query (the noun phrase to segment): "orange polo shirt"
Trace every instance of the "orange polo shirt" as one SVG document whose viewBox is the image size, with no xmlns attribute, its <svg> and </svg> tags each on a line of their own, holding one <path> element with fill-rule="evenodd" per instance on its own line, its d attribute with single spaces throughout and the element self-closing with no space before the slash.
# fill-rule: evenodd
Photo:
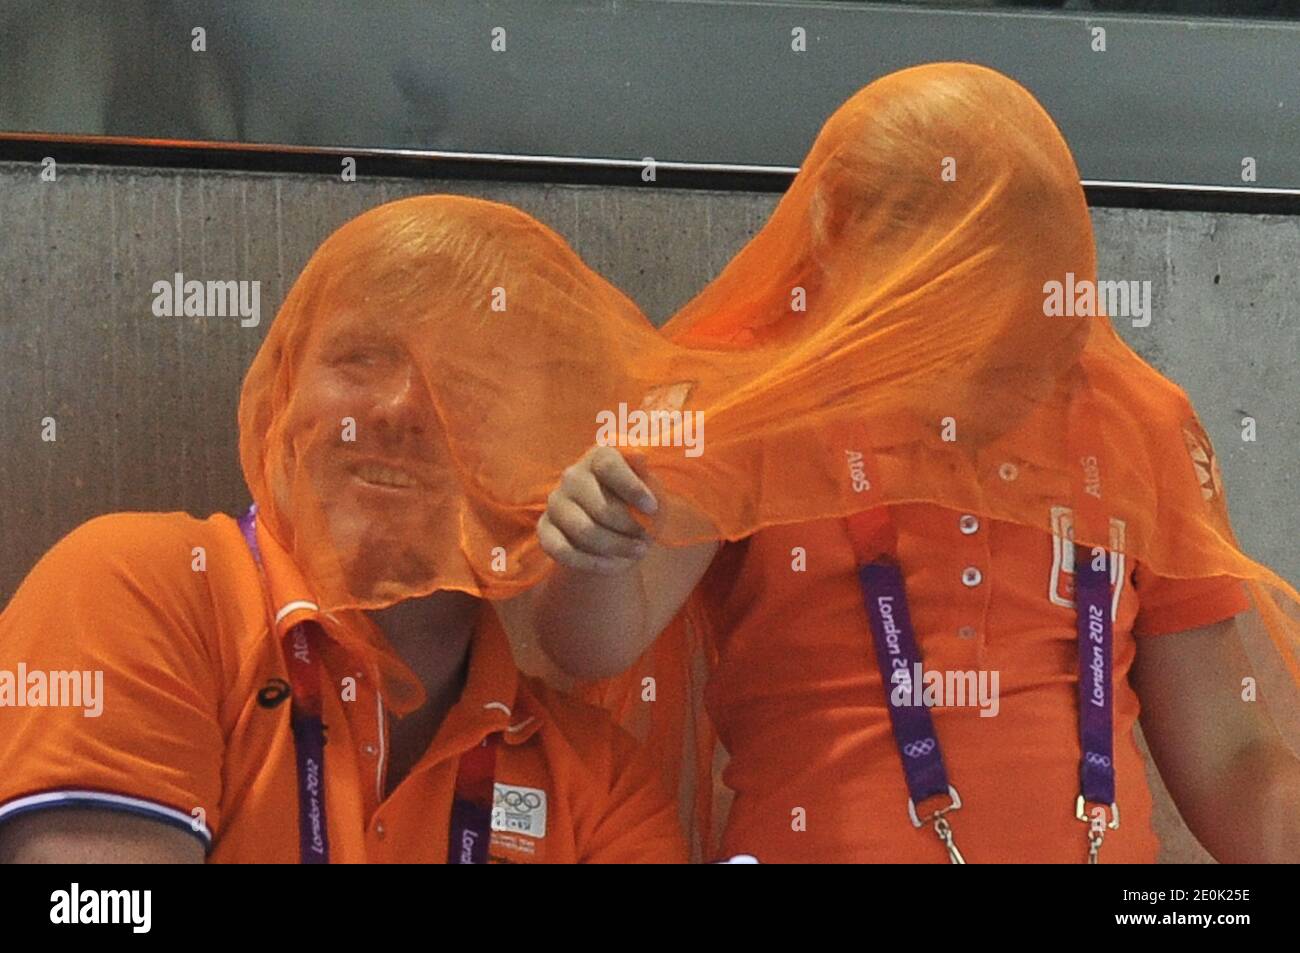
<svg viewBox="0 0 1300 953">
<path fill-rule="evenodd" d="M 753 854 L 762 862 L 948 862 L 948 855 L 930 827 L 917 830 L 908 819 L 906 784 L 891 731 L 886 691 L 876 660 L 851 543 L 842 520 L 767 528 L 742 543 L 725 546 L 704 580 L 721 655 L 707 690 L 708 710 L 731 757 L 723 778 L 735 794 L 723 838 L 722 855 Z M 891 545 L 887 522 L 878 519 L 877 550 L 891 552 L 900 564 L 924 670 L 999 671 L 997 715 L 981 718 L 979 706 L 931 708 L 950 780 L 964 803 L 950 818 L 957 845 L 969 862 L 1084 862 L 1087 826 L 1074 817 L 1079 775 L 1077 652 L 1070 544 L 1062 537 L 1067 510 L 1044 503 L 1044 532 L 922 504 L 891 507 L 898 544 Z M 1155 862 L 1158 850 L 1144 765 L 1133 735 L 1140 703 L 1127 678 L 1139 639 L 1225 620 L 1248 607 L 1245 589 L 1233 580 L 1162 579 L 1120 557 L 1112 577 L 1114 624 L 1114 743 L 1121 828 L 1106 833 L 1101 862 Z M 1112 537 L 1122 549 L 1122 527 L 1112 523 Z"/>
<path fill-rule="evenodd" d="M 445 862 L 455 777 L 460 755 L 499 731 L 491 859 L 500 862 L 684 862 L 687 856 L 673 800 L 631 739 L 603 713 L 520 675 L 494 612 L 487 611 L 473 638 L 466 685 L 424 756 L 388 798 L 384 794 L 388 712 L 377 688 L 379 669 L 342 645 L 377 636 L 378 629 L 359 612 L 346 619 L 318 612 L 310 591 L 281 546 L 258 527 L 269 595 L 234 519 L 222 514 L 199 520 L 182 513 L 121 513 L 90 520 L 45 554 L 0 617 L 0 672 L 102 672 L 102 697 L 93 705 L 0 707 L 0 823 L 23 812 L 73 805 L 130 811 L 178 826 L 204 841 L 210 862 L 298 862 L 297 778 L 288 699 L 276 686 L 289 680 L 280 644 L 294 623 L 315 619 L 328 635 L 324 648 L 325 793 L 332 862 Z"/>
</svg>

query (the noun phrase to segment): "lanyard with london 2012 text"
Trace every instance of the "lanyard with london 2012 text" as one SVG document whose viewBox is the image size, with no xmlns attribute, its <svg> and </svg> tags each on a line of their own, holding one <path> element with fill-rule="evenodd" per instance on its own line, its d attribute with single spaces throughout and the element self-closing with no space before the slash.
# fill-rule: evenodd
<svg viewBox="0 0 1300 953">
<path fill-rule="evenodd" d="M 858 564 L 858 576 L 870 624 L 877 663 L 885 680 L 892 730 L 909 791 L 908 810 L 910 820 L 918 829 L 931 821 L 953 864 L 965 864 L 946 815 L 962 807 L 958 790 L 949 782 L 933 720 L 927 706 L 894 706 L 888 686 L 893 672 L 902 671 L 910 679 L 921 663 L 900 568 L 892 562 L 870 559 L 870 537 L 879 524 L 869 510 L 846 519 Z M 1112 616 L 1107 551 L 1078 545 L 1074 550 L 1075 590 L 1079 660 L 1079 714 L 1081 791 L 1075 805 L 1076 818 L 1089 824 L 1089 863 L 1096 863 L 1105 830 L 1118 828 L 1113 757 L 1112 700 Z M 916 806 L 935 796 L 948 796 L 949 803 L 920 818 Z M 1110 805 L 1112 815 L 1108 826 L 1103 811 L 1085 815 L 1085 804 Z"/>
<path fill-rule="evenodd" d="M 291 684 L 291 720 L 296 756 L 298 786 L 300 863 L 329 864 L 329 843 L 326 813 L 324 758 L 324 728 L 322 718 L 321 691 L 323 669 L 320 659 L 320 630 L 314 624 L 300 623 L 288 632 L 289 648 L 286 660 Z M 493 799 L 496 751 L 500 733 L 492 733 L 461 757 L 458 768 L 449 832 L 447 862 L 451 864 L 487 864 Z M 261 560 L 255 532 L 256 508 L 254 504 L 237 522 L 260 570 Z"/>
</svg>

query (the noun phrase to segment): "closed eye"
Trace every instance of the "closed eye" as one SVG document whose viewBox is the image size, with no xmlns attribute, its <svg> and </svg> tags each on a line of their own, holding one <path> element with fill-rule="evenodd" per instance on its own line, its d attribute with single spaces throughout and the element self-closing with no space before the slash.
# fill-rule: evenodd
<svg viewBox="0 0 1300 953">
<path fill-rule="evenodd" d="M 378 355 L 376 351 L 362 350 L 354 350 L 335 358 L 335 363 L 340 364 L 374 364 L 378 359 Z"/>
</svg>

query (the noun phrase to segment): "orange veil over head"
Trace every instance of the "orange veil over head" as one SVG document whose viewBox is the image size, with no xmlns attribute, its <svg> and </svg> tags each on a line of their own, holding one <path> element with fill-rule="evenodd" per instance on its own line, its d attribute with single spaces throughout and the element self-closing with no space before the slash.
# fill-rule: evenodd
<svg viewBox="0 0 1300 953">
<path fill-rule="evenodd" d="M 738 538 L 766 525 L 847 515 L 883 504 L 925 502 L 1053 532 L 1053 523 L 1078 542 L 1111 549 L 1167 578 L 1237 577 L 1250 593 L 1254 609 L 1238 617 L 1237 629 L 1255 669 L 1236 676 L 1257 679 L 1260 698 L 1294 750 L 1300 735 L 1300 598 L 1292 585 L 1241 551 L 1231 528 L 1215 453 L 1185 393 L 1135 355 L 1110 326 L 1105 285 L 1099 285 L 1091 223 L 1071 150 L 1046 112 L 1026 89 L 992 69 L 942 62 L 883 76 L 853 96 L 827 120 L 793 183 L 763 229 L 663 330 L 676 344 L 719 360 L 700 374 L 687 405 L 703 409 L 708 437 L 699 460 L 656 450 L 653 472 L 681 505 L 668 507 L 658 530 L 667 539 Z M 699 723 L 700 660 L 710 656 L 709 617 L 699 591 L 679 620 L 633 673 L 592 690 L 606 704 L 632 717 L 641 677 L 679 684 Z M 670 771 L 693 754 L 677 735 L 691 716 L 660 705 L 650 731 Z M 695 750 L 697 776 L 709 773 L 709 753 Z M 701 827 L 707 828 L 707 796 L 698 791 Z M 702 512 L 713 524 L 704 530 L 691 522 Z"/>
<path fill-rule="evenodd" d="M 294 556 L 325 610 L 374 608 L 443 588 L 503 599 L 536 584 L 551 566 L 536 542 L 535 526 L 562 471 L 598 440 L 642 449 L 662 503 L 651 532 L 670 546 L 711 538 L 739 539 L 769 525 L 842 516 L 885 504 L 922 501 L 1048 531 L 1051 508 L 1067 509 L 1075 541 L 1116 549 L 1167 577 L 1234 576 L 1247 585 L 1256 606 L 1238 626 L 1260 670 L 1261 695 L 1284 723 L 1300 710 L 1300 596 L 1290 584 L 1243 553 L 1232 534 L 1214 452 L 1184 392 L 1144 363 L 1116 334 L 1099 299 L 1091 222 L 1071 152 L 1049 116 L 1026 90 L 1000 73 L 968 64 L 933 64 L 892 73 L 859 91 L 827 121 L 794 182 L 763 229 L 660 334 L 627 298 L 589 269 L 557 234 L 514 208 L 467 198 L 428 196 L 381 205 L 345 225 L 323 243 L 294 285 L 245 379 L 239 414 L 243 471 L 267 527 Z M 627 691 L 637 671 L 597 693 L 630 720 L 651 718 L 671 749 L 700 675 L 686 642 L 669 637 L 641 663 L 662 668 L 659 701 L 649 716 Z"/>
<path fill-rule="evenodd" d="M 588 268 L 558 235 L 521 211 L 505 205 L 446 194 L 405 199 L 374 208 L 342 226 L 320 246 L 297 279 L 245 377 L 239 409 L 241 463 L 262 523 L 292 554 L 324 610 L 379 608 L 442 588 L 498 599 L 518 592 L 539 579 L 548 561 L 535 545 L 535 527 L 559 472 L 592 445 L 597 412 L 645 393 L 633 369 L 640 344 L 666 345 L 633 303 Z"/>
</svg>

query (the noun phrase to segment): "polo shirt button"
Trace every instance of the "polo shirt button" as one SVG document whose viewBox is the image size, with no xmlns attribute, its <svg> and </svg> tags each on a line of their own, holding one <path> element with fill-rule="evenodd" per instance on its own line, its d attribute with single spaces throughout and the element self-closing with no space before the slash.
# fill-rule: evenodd
<svg viewBox="0 0 1300 953">
<path fill-rule="evenodd" d="M 998 472 L 1001 479 L 1008 482 L 1016 479 L 1018 475 L 1018 469 L 1013 463 L 1005 462 L 999 468 Z"/>
<path fill-rule="evenodd" d="M 964 569 L 962 575 L 962 583 L 968 587 L 974 587 L 979 585 L 982 580 L 982 574 L 978 568 L 971 566 Z"/>
<path fill-rule="evenodd" d="M 362 749 L 364 754 L 371 757 L 375 756 L 377 752 L 377 747 L 373 744 L 367 743 Z"/>
<path fill-rule="evenodd" d="M 968 625 L 963 625 L 957 630 L 957 634 L 960 638 L 967 639 L 975 637 L 976 632 L 975 627 Z"/>
<path fill-rule="evenodd" d="M 966 535 L 970 535 L 978 531 L 980 524 L 978 518 L 973 515 L 967 514 L 960 517 L 959 524 L 960 531 Z"/>
<path fill-rule="evenodd" d="M 377 821 L 375 824 L 375 832 L 378 839 L 384 839 L 385 835 L 385 827 L 382 821 Z"/>
</svg>

